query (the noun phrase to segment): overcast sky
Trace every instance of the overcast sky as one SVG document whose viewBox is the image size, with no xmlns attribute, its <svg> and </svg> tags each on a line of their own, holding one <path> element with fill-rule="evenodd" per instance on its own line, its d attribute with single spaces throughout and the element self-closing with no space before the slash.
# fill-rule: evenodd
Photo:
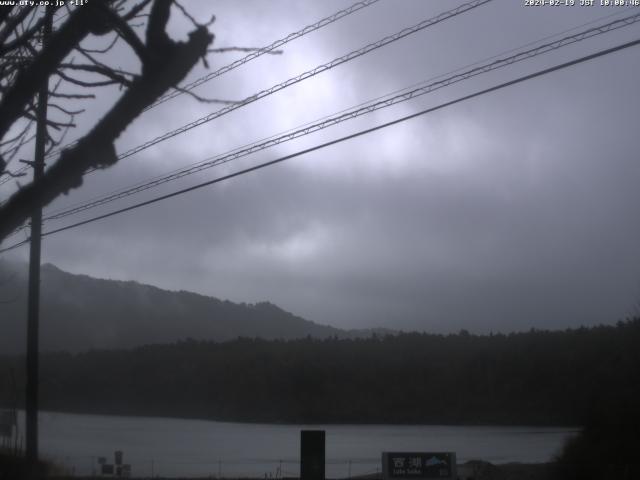
<svg viewBox="0 0 640 480">
<path fill-rule="evenodd" d="M 46 238 L 42 258 L 68 271 L 106 278 L 134 280 L 176 290 L 184 289 L 238 302 L 270 301 L 309 320 L 341 327 L 382 327 L 447 332 L 464 328 L 474 332 L 506 331 L 612 323 L 634 313 L 640 297 L 640 160 L 639 155 L 640 47 L 636 47 L 477 98 L 317 152 L 161 203 Z M 122 161 L 116 167 L 89 175 L 83 187 L 49 207 L 48 212 L 153 177 L 521 46 L 610 15 L 624 16 L 640 10 L 617 7 L 525 7 L 521 0 L 497 0 L 349 62 Z M 286 45 L 282 55 L 266 55 L 198 88 L 201 95 L 236 101 L 462 3 L 454 0 L 382 0 L 372 6 Z M 640 37 L 640 23 L 521 63 L 201 173 L 99 209 L 45 225 L 46 230 L 194 184 L 415 112 L 536 70 Z M 204 21 L 215 12 L 215 46 L 264 46 L 353 3 L 349 0 L 193 1 L 182 2 L 195 17 Z M 219 108 L 182 95 L 141 116 L 117 143 L 119 153 Z M 119 92 L 107 91 L 84 117 L 85 129 Z M 231 53 L 210 55 L 210 71 L 243 55 Z M 174 12 L 171 28 L 181 38 L 191 26 Z M 189 78 L 197 78 L 207 72 L 201 64 Z M 28 249 L 20 249 L 10 258 L 26 258 Z M 131 60 L 123 50 L 119 57 L 125 66 Z M 0 192 L 6 196 L 14 187 L 7 183 Z"/>
</svg>

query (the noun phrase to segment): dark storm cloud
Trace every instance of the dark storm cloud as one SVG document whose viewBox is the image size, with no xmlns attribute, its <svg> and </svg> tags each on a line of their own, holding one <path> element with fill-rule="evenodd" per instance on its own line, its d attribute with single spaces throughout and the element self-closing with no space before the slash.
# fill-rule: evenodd
<svg viewBox="0 0 640 480">
<path fill-rule="evenodd" d="M 105 277 L 134 279 L 174 289 L 187 289 L 238 301 L 270 300 L 300 315 L 319 322 L 348 327 L 383 326 L 408 329 L 450 331 L 465 328 L 475 331 L 553 328 L 615 321 L 631 311 L 640 294 L 640 227 L 636 219 L 640 173 L 637 150 L 637 113 L 640 101 L 636 86 L 640 71 L 638 51 L 628 51 L 444 110 L 393 128 L 209 188 L 46 240 L 44 258 L 70 270 Z M 593 9 L 527 10 L 517 2 L 500 1 L 367 56 L 147 151 L 110 170 L 88 177 L 86 188 L 58 205 L 125 185 L 273 133 L 613 12 Z M 384 2 L 286 47 L 283 57 L 265 58 L 216 82 L 215 97 L 240 98 L 441 11 L 442 2 Z M 422 108 L 637 35 L 638 27 L 617 33 L 434 95 L 300 141 L 166 187 L 166 191 L 297 150 Z M 347 5 L 343 2 L 279 2 L 253 5 L 219 2 L 217 44 L 260 45 Z M 185 99 L 169 103 L 138 122 L 122 140 L 122 150 L 211 111 L 213 107 Z"/>
</svg>

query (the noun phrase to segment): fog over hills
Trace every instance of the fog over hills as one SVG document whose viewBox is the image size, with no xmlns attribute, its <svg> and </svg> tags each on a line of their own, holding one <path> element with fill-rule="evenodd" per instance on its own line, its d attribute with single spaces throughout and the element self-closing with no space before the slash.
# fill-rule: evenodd
<svg viewBox="0 0 640 480">
<path fill-rule="evenodd" d="M 241 337 L 257 337 L 267 339 L 291 339 L 309 336 L 317 338 L 367 336 L 371 334 L 371 330 L 347 331 L 311 322 L 290 313 L 269 302 L 253 304 L 235 303 L 184 291 L 169 291 L 131 281 L 106 280 L 67 273 L 50 264 L 44 264 L 41 275 L 41 351 L 65 350 L 75 352 L 93 349 L 129 348 L 145 344 L 166 343 L 187 339 L 224 341 Z M 0 318 L 2 333 L 0 337 L 0 353 L 14 354 L 24 351 L 26 322 L 26 272 L 19 266 L 0 266 Z"/>
</svg>

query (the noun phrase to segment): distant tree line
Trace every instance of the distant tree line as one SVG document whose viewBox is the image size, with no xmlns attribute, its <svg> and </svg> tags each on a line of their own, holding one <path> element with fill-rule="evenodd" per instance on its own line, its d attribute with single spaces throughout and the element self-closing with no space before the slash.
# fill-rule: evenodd
<svg viewBox="0 0 640 480">
<path fill-rule="evenodd" d="M 310 423 L 381 423 L 583 425 L 598 412 L 608 412 L 640 396 L 640 317 L 614 325 L 558 331 L 533 330 L 522 333 L 477 336 L 464 331 L 450 335 L 409 333 L 364 339 L 346 339 L 270 341 L 243 338 L 221 343 L 188 340 L 168 345 L 153 345 L 127 350 L 93 351 L 78 354 L 60 353 L 43 355 L 41 366 L 41 408 L 49 410 L 88 413 L 188 417 L 232 421 Z M 23 384 L 22 357 L 0 357 L 0 379 L 12 369 Z M 7 403 L 13 396 L 9 382 L 0 380 L 0 402 Z"/>
</svg>

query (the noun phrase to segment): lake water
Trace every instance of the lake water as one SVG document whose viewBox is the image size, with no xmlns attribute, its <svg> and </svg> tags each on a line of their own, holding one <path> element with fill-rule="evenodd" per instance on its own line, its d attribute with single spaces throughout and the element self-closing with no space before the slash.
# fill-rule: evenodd
<svg viewBox="0 0 640 480">
<path fill-rule="evenodd" d="M 40 451 L 42 456 L 56 461 L 77 474 L 90 474 L 97 470 L 97 457 L 105 457 L 112 463 L 114 450 L 124 451 L 124 462 L 131 464 L 133 476 L 229 476 L 276 477 L 280 471 L 285 476 L 298 476 L 299 470 L 300 429 L 326 429 L 327 477 L 338 478 L 376 472 L 380 467 L 381 451 L 456 451 L 459 464 L 471 459 L 481 459 L 495 463 L 518 462 L 545 462 L 558 452 L 564 441 L 576 431 L 565 428 L 466 426 L 340 425 L 307 426 L 289 425 L 249 424 L 177 419 L 86 415 L 43 412 L 40 416 Z"/>
</svg>

